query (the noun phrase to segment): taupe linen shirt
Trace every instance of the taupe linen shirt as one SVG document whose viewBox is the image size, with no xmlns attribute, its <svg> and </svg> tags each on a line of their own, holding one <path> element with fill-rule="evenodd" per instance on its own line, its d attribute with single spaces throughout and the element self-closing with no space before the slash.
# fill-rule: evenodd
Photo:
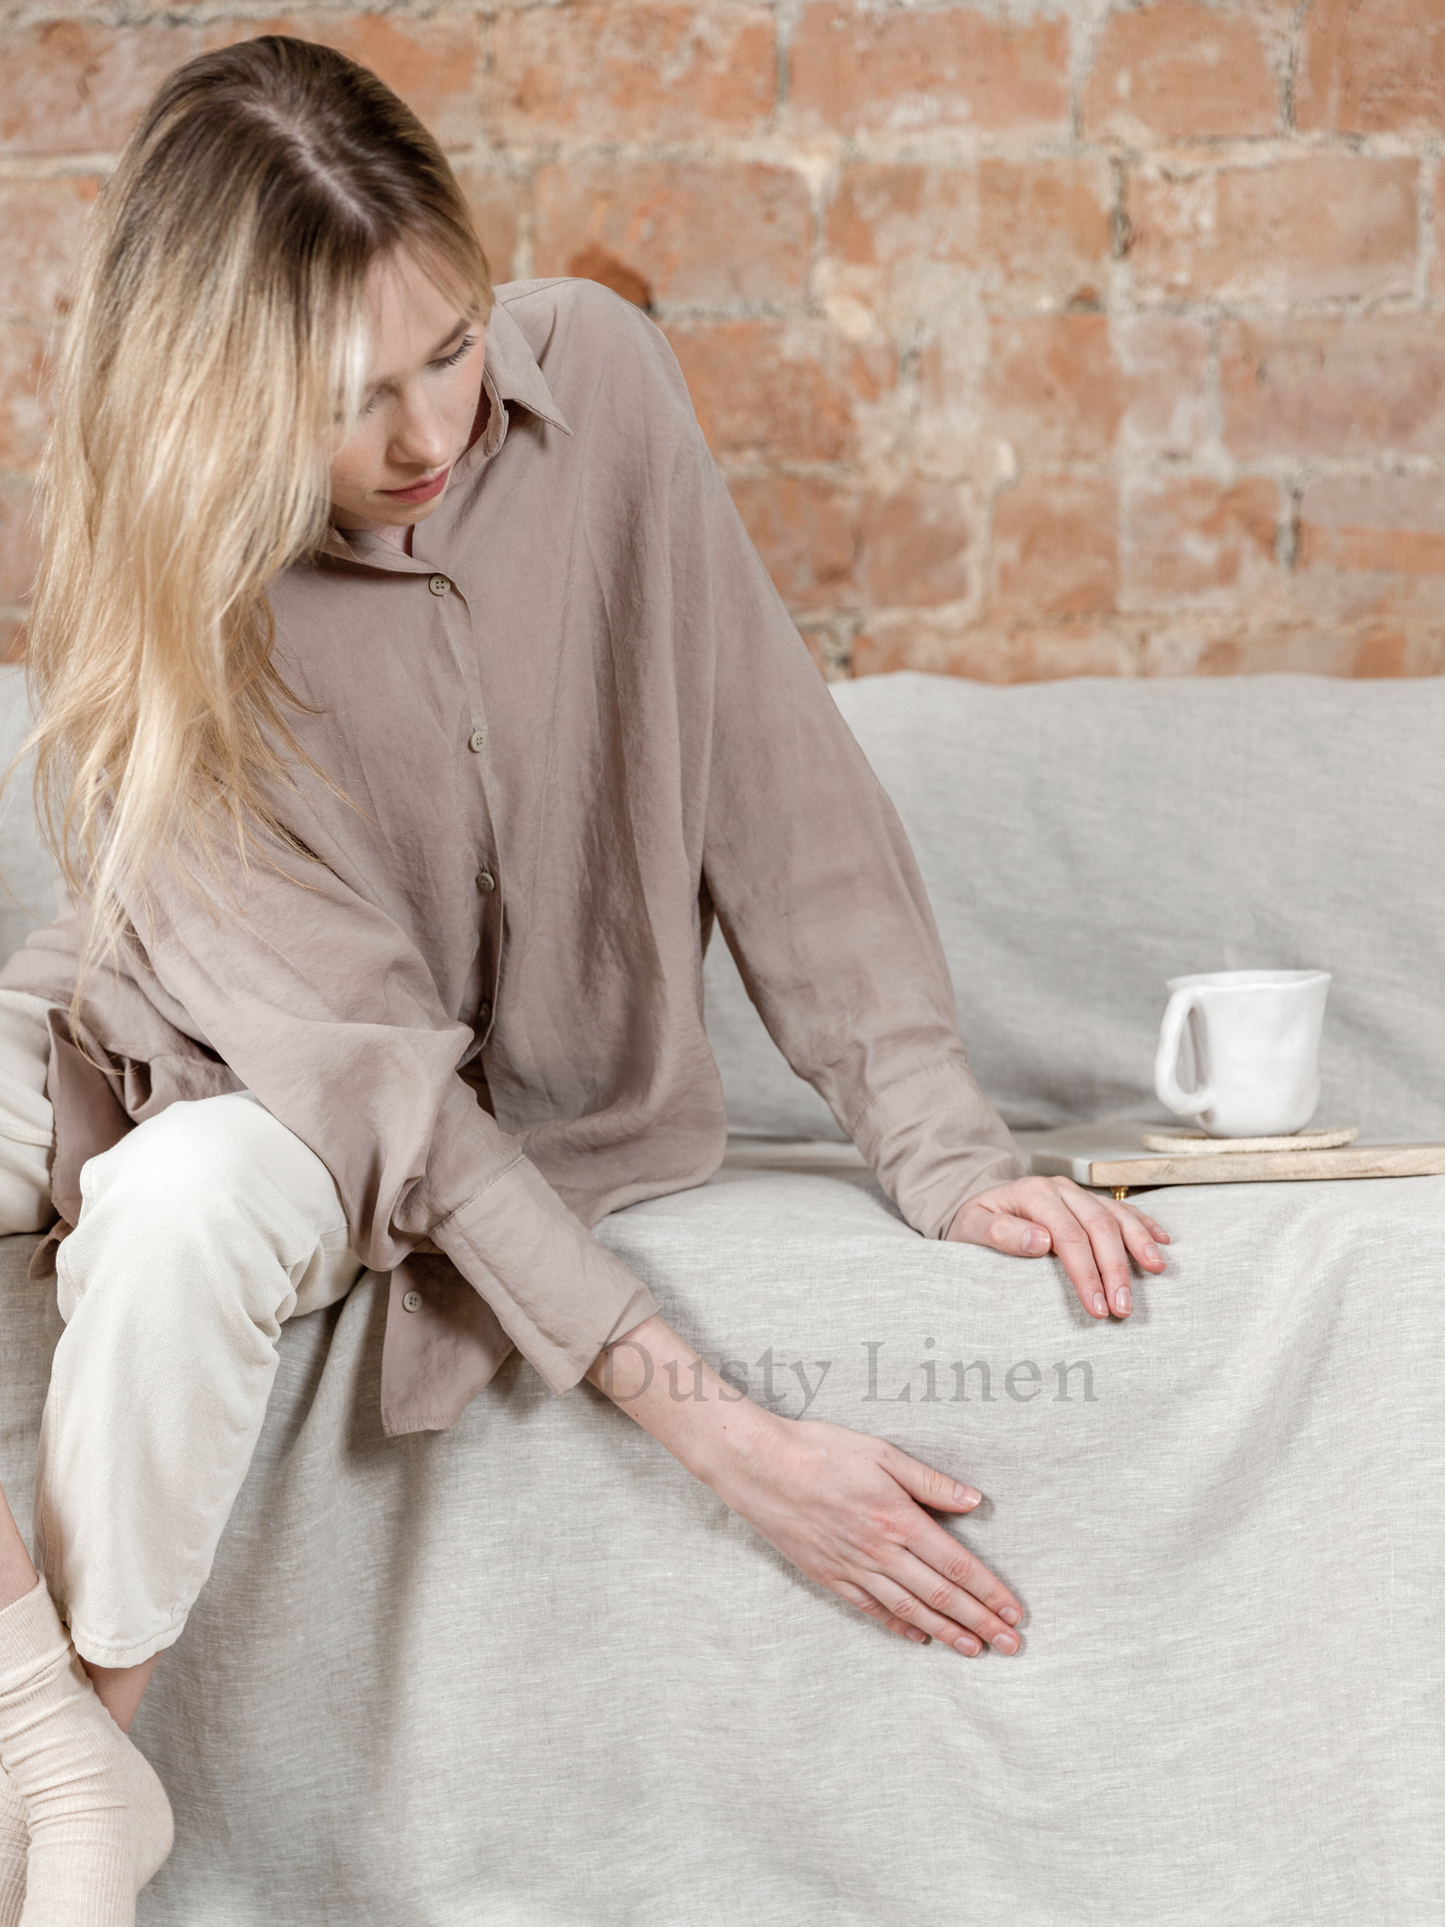
<svg viewBox="0 0 1445 1927">
<path fill-rule="evenodd" d="M 816 1085 L 914 1228 L 936 1238 L 968 1196 L 1021 1171 L 1006 1129 L 970 1077 L 934 920 L 900 823 L 834 706 L 739 522 L 662 334 L 636 310 L 589 282 L 530 282 L 500 288 L 484 351 L 490 417 L 407 555 L 374 537 L 339 537 L 274 585 L 277 666 L 308 709 L 293 717 L 298 738 L 350 803 L 302 771 L 274 805 L 314 862 L 272 849 L 281 873 L 255 863 L 209 906 L 166 884 L 138 906 L 123 968 L 94 980 L 84 1026 L 112 1069 L 99 1094 L 61 1035 L 56 1052 L 57 1205 L 77 1207 L 81 1156 L 177 1099 L 245 1086 L 323 1159 L 339 1186 L 357 1253 L 394 1277 L 383 1367 L 383 1418 L 391 1433 L 448 1425 L 516 1344 L 555 1391 L 575 1384 L 602 1347 L 656 1309 L 650 1292 L 588 1229 L 618 1206 L 706 1181 L 726 1144 L 722 1090 L 703 1026 L 701 956 L 716 918 L 771 1033 L 796 1071 Z M 75 928 L 40 931 L 0 974 L 6 984 L 69 998 Z"/>
</svg>

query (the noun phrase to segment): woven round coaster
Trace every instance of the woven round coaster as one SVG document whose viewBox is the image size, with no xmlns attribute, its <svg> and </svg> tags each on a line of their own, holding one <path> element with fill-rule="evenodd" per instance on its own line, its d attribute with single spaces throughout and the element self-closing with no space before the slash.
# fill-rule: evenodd
<svg viewBox="0 0 1445 1927">
<path fill-rule="evenodd" d="M 1219 1155 L 1280 1151 L 1310 1152 L 1341 1147 L 1354 1141 L 1359 1135 L 1359 1127 L 1339 1127 L 1334 1129 L 1304 1131 L 1291 1135 L 1248 1138 L 1214 1138 L 1200 1131 L 1160 1131 L 1147 1133 L 1140 1139 L 1144 1149 L 1178 1156 Z"/>
</svg>

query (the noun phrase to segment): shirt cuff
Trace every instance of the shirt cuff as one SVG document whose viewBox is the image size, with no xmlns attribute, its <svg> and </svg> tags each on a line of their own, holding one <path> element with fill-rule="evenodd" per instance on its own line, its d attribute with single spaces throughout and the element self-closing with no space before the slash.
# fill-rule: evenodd
<svg viewBox="0 0 1445 1927">
<path fill-rule="evenodd" d="M 658 1310 L 656 1299 L 621 1260 L 594 1238 L 529 1161 L 521 1157 L 427 1234 L 491 1307 L 504 1331 L 556 1394 L 568 1390 L 582 1378 L 602 1349 Z"/>
<path fill-rule="evenodd" d="M 856 1122 L 850 1134 L 909 1224 L 929 1238 L 944 1238 L 959 1208 L 984 1189 L 1025 1176 L 1025 1167 L 1006 1127 L 965 1070 L 945 1061 L 923 1069 L 880 1092 Z"/>
</svg>

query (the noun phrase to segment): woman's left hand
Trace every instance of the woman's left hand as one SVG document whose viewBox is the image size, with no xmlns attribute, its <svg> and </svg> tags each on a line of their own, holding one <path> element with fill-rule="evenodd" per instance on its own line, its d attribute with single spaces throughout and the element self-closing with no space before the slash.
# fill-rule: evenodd
<svg viewBox="0 0 1445 1927">
<path fill-rule="evenodd" d="M 1130 1257 L 1144 1270 L 1156 1274 L 1165 1270 L 1165 1259 L 1157 1246 L 1170 1240 L 1159 1224 L 1130 1205 L 1086 1190 L 1066 1178 L 1032 1176 L 992 1187 L 976 1195 L 956 1213 L 947 1235 L 948 1240 L 982 1245 L 1014 1255 L 1033 1257 L 1056 1253 L 1085 1310 L 1093 1317 L 1127 1317 L 1132 1310 Z"/>
</svg>

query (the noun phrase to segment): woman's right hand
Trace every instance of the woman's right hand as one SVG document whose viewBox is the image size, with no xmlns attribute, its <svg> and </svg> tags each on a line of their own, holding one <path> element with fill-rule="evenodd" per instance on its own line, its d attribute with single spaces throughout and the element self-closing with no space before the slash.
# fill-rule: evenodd
<svg viewBox="0 0 1445 1927">
<path fill-rule="evenodd" d="M 799 1570 L 891 1631 L 915 1642 L 934 1637 L 974 1657 L 986 1642 L 1003 1655 L 1017 1653 L 1021 1604 L 1002 1583 L 923 1509 L 965 1513 L 976 1507 L 982 1495 L 877 1438 L 822 1421 L 797 1422 L 754 1407 L 758 1423 L 707 1479 L 717 1494 Z"/>
<path fill-rule="evenodd" d="M 931 1636 L 972 1657 L 987 1643 L 1003 1655 L 1017 1652 L 1021 1607 L 1015 1596 L 924 1509 L 966 1514 L 978 1505 L 982 1494 L 876 1438 L 823 1421 L 790 1421 L 755 1404 L 725 1382 L 656 1314 L 600 1354 L 586 1375 L 801 1572 L 898 1635 L 918 1643 Z M 693 1389 L 678 1398 L 685 1374 Z"/>
</svg>

